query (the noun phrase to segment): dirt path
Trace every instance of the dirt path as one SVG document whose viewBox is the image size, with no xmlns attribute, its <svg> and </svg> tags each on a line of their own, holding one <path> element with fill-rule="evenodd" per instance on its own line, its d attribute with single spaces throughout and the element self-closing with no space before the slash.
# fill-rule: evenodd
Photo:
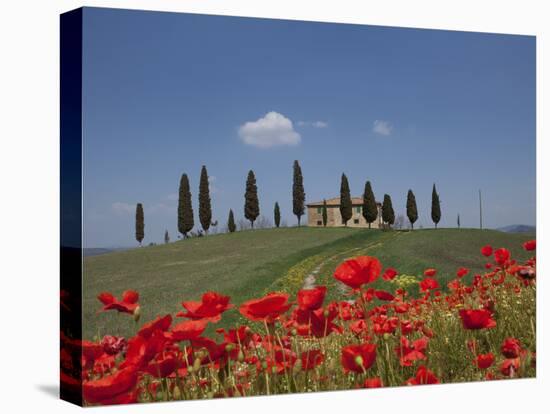
<svg viewBox="0 0 550 414">
<path fill-rule="evenodd" d="M 377 240 L 377 242 L 373 242 L 364 246 L 356 247 L 339 252 L 327 258 L 322 261 L 304 278 L 303 289 L 310 289 L 315 287 L 316 283 L 317 277 L 322 270 L 324 266 L 333 261 L 341 257 L 341 261 L 353 256 L 360 251 L 365 252 L 374 247 L 378 247 L 384 243 Z M 338 283 L 338 287 L 344 294 L 348 288 L 343 283 Z M 396 236 L 394 235 L 392 238 Z"/>
</svg>

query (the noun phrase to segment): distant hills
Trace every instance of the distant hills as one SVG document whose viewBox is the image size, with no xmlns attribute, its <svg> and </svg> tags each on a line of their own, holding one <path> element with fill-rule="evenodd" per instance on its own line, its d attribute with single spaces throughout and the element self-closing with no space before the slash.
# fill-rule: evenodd
<svg viewBox="0 0 550 414">
<path fill-rule="evenodd" d="M 536 227 L 534 226 L 519 224 L 515 224 L 499 228 L 497 230 L 504 232 L 511 233 L 535 233 L 536 231 Z"/>
</svg>

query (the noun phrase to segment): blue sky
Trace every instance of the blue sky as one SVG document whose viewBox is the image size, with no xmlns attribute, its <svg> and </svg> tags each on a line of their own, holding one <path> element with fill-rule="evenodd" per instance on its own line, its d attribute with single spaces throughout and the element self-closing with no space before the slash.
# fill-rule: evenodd
<svg viewBox="0 0 550 414">
<path fill-rule="evenodd" d="M 442 213 L 441 226 L 455 226 L 458 213 L 464 227 L 478 227 L 478 188 L 483 192 L 485 225 L 492 228 L 512 224 L 535 224 L 535 37 L 366 26 L 87 8 L 84 13 L 84 247 L 133 246 L 135 203 L 144 203 L 146 243 L 161 242 L 166 228 L 175 240 L 177 227 L 176 209 L 179 178 L 184 171 L 190 176 L 195 214 L 198 210 L 198 184 L 201 165 L 205 164 L 212 179 L 213 218 L 225 225 L 230 207 L 239 219 L 243 217 L 245 179 L 250 168 L 257 176 L 261 213 L 271 219 L 275 200 L 280 202 L 283 218 L 291 225 L 297 220 L 291 215 L 292 163 L 297 158 L 302 166 L 307 202 L 338 196 L 342 171 L 348 176 L 353 195 L 361 195 L 366 180 L 371 180 L 377 200 L 390 193 L 396 214 L 404 214 L 407 189 L 414 189 L 419 209 L 419 225 L 430 226 L 431 187 L 435 181 L 440 194 Z"/>
</svg>

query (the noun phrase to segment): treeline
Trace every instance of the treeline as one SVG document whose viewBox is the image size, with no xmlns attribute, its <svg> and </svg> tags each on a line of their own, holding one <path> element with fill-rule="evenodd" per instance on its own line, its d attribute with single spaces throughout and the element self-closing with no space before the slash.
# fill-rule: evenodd
<svg viewBox="0 0 550 414">
<path fill-rule="evenodd" d="M 178 197 L 177 221 L 178 231 L 184 239 L 190 236 L 195 225 L 191 190 L 188 175 L 184 172 L 180 179 Z M 202 166 L 199 183 L 198 206 L 198 213 L 201 230 L 196 235 L 207 236 L 211 227 L 217 225 L 217 221 L 213 222 L 209 178 L 206 166 Z M 253 230 L 260 213 L 260 207 L 257 184 L 254 171 L 250 169 L 246 179 L 244 197 L 244 216 Z M 292 211 L 297 219 L 297 225 L 301 226 L 301 219 L 305 212 L 305 194 L 302 171 L 298 160 L 293 162 Z M 378 219 L 379 210 L 370 181 L 366 181 L 363 194 L 362 213 L 369 227 Z M 346 175 L 342 173 L 340 191 L 340 212 L 344 226 L 353 217 L 353 204 L 348 180 Z M 390 195 L 384 194 L 381 212 L 383 222 L 387 228 L 391 228 L 396 219 Z M 407 194 L 406 211 L 412 230 L 418 218 L 418 211 L 415 196 L 411 189 Z M 143 204 L 138 203 L 136 207 L 136 215 L 135 236 L 141 247 L 145 232 Z M 441 217 L 440 200 L 434 183 L 432 193 L 431 217 L 436 229 Z M 237 226 L 234 213 L 231 208 L 228 213 L 227 224 L 227 231 L 231 233 L 237 231 Z M 276 228 L 281 227 L 281 211 L 279 203 L 275 202 L 273 210 L 273 221 Z M 324 199 L 322 210 L 322 222 L 325 227 L 328 221 L 327 204 Z M 170 235 L 166 229 L 163 242 L 170 243 Z"/>
<path fill-rule="evenodd" d="M 372 188 L 371 181 L 366 181 L 363 194 L 362 214 L 369 227 L 378 219 L 378 206 Z M 348 222 L 353 217 L 353 205 L 348 180 L 346 175 L 342 174 L 341 178 L 340 195 L 340 212 L 343 223 L 346 227 Z M 381 211 L 382 221 L 386 227 L 391 228 L 395 222 L 396 219 L 390 194 L 384 194 Z M 410 224 L 412 230 L 414 225 L 418 218 L 418 210 L 415 195 L 410 188 L 407 194 L 406 211 Z M 432 198 L 431 217 L 436 229 L 441 217 L 441 212 L 439 196 L 434 183 L 432 191 Z M 324 200 L 322 210 L 322 222 L 325 227 L 327 223 L 327 209 L 326 200 Z"/>
</svg>

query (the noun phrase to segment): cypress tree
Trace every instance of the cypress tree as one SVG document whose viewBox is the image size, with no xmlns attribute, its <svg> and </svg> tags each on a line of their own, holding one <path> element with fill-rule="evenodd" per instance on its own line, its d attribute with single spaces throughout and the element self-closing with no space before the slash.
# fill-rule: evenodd
<svg viewBox="0 0 550 414">
<path fill-rule="evenodd" d="M 169 235 L 168 230 L 165 231 L 164 240 L 165 244 L 168 244 L 170 242 L 170 238 Z"/>
<path fill-rule="evenodd" d="M 280 224 L 280 218 L 281 220 L 280 212 L 280 208 L 278 202 L 276 202 L 274 208 L 274 222 L 276 227 L 279 228 Z"/>
<path fill-rule="evenodd" d="M 391 197 L 387 194 L 384 195 L 384 196 L 382 208 L 382 217 L 384 222 L 388 223 L 390 227 L 394 224 L 395 220 L 395 215 L 392 204 Z"/>
<path fill-rule="evenodd" d="M 185 238 L 187 237 L 187 233 L 193 229 L 194 225 L 194 219 L 189 182 L 187 175 L 183 174 L 180 180 L 179 192 L 178 209 L 178 230 L 183 236 Z"/>
<path fill-rule="evenodd" d="M 252 170 L 250 170 L 246 182 L 245 201 L 244 212 L 245 218 L 249 220 L 253 229 L 254 222 L 259 215 L 260 212 L 256 181 L 254 173 Z"/>
<path fill-rule="evenodd" d="M 460 230 L 461 225 L 460 220 L 460 214 L 458 214 L 457 217 L 457 226 Z"/>
<path fill-rule="evenodd" d="M 301 215 L 304 215 L 305 208 L 304 206 L 305 198 L 305 194 L 303 184 L 303 178 L 301 168 L 297 160 L 295 160 L 293 167 L 293 213 L 297 216 L 298 220 L 298 226 L 300 226 Z"/>
<path fill-rule="evenodd" d="M 328 217 L 327 206 L 326 200 L 323 200 L 322 214 L 322 218 L 323 226 L 326 227 L 328 221 Z"/>
<path fill-rule="evenodd" d="M 229 233 L 235 232 L 236 228 L 233 211 L 230 208 L 227 225 Z"/>
<path fill-rule="evenodd" d="M 414 229 L 414 224 L 417 220 L 418 219 L 418 215 L 417 206 L 414 194 L 409 188 L 408 192 L 406 205 L 407 215 L 411 224 L 411 229 Z"/>
<path fill-rule="evenodd" d="M 363 198 L 362 214 L 368 224 L 370 230 L 371 224 L 377 219 L 378 215 L 378 207 L 376 203 L 375 197 L 373 193 L 370 181 L 366 181 Z"/>
<path fill-rule="evenodd" d="M 211 205 L 211 201 L 209 193 L 209 185 L 208 174 L 205 166 L 203 164 L 201 171 L 199 189 L 199 219 L 206 236 L 211 224 L 212 214 Z"/>
<path fill-rule="evenodd" d="M 347 222 L 351 219 L 353 213 L 352 210 L 352 203 L 349 186 L 348 180 L 345 174 L 342 174 L 341 180 L 340 199 L 340 211 L 343 223 L 347 226 Z"/>
<path fill-rule="evenodd" d="M 439 195 L 436 190 L 435 184 L 434 182 L 432 193 L 431 217 L 435 225 L 436 230 L 437 229 L 437 225 L 439 222 L 441 218 L 441 214 L 440 203 Z"/>
<path fill-rule="evenodd" d="M 141 203 L 137 203 L 136 210 L 135 236 L 140 246 L 142 245 L 142 241 L 144 238 L 144 214 L 143 207 Z"/>
</svg>

